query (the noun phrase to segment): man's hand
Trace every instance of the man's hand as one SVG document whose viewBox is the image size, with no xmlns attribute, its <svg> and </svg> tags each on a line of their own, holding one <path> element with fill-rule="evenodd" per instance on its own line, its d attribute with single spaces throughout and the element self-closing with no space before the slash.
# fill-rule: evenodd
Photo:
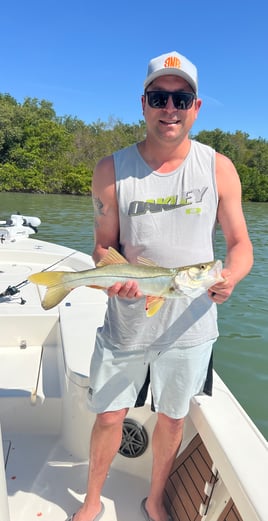
<svg viewBox="0 0 268 521">
<path fill-rule="evenodd" d="M 208 291 L 208 295 L 214 303 L 221 304 L 223 303 L 229 298 L 233 291 L 235 286 L 235 283 L 232 277 L 231 272 L 231 271 L 227 269 L 223 269 L 221 274 L 224 279 L 224 281 L 216 284 L 211 287 Z"/>
<path fill-rule="evenodd" d="M 139 290 L 137 282 L 133 280 L 130 280 L 125 283 L 124 284 L 119 282 L 116 283 L 112 286 L 107 289 L 107 292 L 109 297 L 118 296 L 122 298 L 139 298 L 143 295 L 141 291 Z"/>
</svg>

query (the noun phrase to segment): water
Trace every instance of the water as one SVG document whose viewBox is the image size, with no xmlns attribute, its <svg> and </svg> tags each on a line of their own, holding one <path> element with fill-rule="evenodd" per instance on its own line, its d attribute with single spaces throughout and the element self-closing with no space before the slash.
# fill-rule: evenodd
<svg viewBox="0 0 268 521">
<path fill-rule="evenodd" d="M 215 349 L 215 368 L 266 438 L 268 439 L 268 318 L 267 308 L 268 254 L 268 204 L 246 203 L 244 208 L 250 234 L 254 246 L 255 258 L 254 268 L 248 277 L 238 285 L 230 300 L 223 305 L 218 307 L 220 336 Z M 0 219 L 7 219 L 10 214 L 18 211 L 23 214 L 38 216 L 42 221 L 37 238 L 63 244 L 87 253 L 92 253 L 93 243 L 93 215 L 91 199 L 87 197 L 53 195 L 11 194 L 0 192 Z M 217 242 L 217 251 L 218 257 L 223 258 L 224 250 L 222 237 L 219 232 Z"/>
</svg>

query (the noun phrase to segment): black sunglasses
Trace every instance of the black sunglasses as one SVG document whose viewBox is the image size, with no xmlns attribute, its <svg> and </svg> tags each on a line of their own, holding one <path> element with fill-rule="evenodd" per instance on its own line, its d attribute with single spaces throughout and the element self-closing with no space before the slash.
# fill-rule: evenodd
<svg viewBox="0 0 268 521">
<path fill-rule="evenodd" d="M 158 90 L 160 91 L 147 91 L 146 93 L 148 100 L 149 106 L 153 108 L 160 109 L 165 108 L 168 102 L 169 97 L 172 97 L 173 104 L 176 109 L 181 110 L 186 110 L 191 108 L 193 104 L 194 99 L 196 99 L 196 95 L 194 93 L 179 91 L 173 91 L 173 92 Z"/>
</svg>

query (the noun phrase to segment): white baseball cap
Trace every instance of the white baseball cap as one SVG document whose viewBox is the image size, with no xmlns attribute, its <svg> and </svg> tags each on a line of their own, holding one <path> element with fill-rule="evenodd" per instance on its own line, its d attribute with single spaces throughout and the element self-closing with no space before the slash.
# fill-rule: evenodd
<svg viewBox="0 0 268 521">
<path fill-rule="evenodd" d="M 161 76 L 170 75 L 175 75 L 184 78 L 194 90 L 195 94 L 197 94 L 198 88 L 198 80 L 197 69 L 194 64 L 190 62 L 187 58 L 175 51 L 164 54 L 152 59 L 149 63 L 148 67 L 147 76 L 144 82 L 144 89 L 146 89 L 149 84 L 157 78 Z"/>
</svg>

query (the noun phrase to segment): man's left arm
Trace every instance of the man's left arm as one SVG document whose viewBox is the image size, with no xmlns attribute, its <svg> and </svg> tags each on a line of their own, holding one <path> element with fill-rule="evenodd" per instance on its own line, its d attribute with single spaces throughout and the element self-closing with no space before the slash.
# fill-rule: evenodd
<svg viewBox="0 0 268 521">
<path fill-rule="evenodd" d="M 222 229 L 226 245 L 226 256 L 222 275 L 225 280 L 221 283 L 215 285 L 207 292 L 213 301 L 220 304 L 228 299 L 236 286 L 249 272 L 253 264 L 253 249 L 249 236 L 241 202 L 241 185 L 239 177 L 233 164 L 226 156 L 216 153 L 216 174 L 219 199 L 217 217 L 219 223 Z"/>
</svg>

